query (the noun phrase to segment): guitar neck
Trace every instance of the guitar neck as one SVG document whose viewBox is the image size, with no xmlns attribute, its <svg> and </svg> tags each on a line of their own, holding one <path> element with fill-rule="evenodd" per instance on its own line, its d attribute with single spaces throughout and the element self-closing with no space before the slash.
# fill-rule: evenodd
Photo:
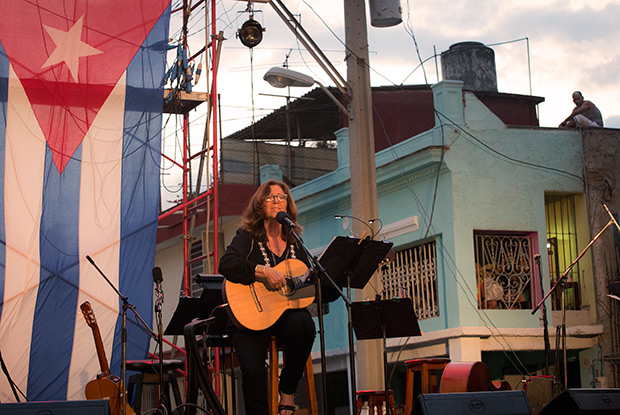
<svg viewBox="0 0 620 415">
<path fill-rule="evenodd" d="M 96 323 L 90 328 L 92 328 L 96 349 L 97 355 L 99 362 L 101 370 L 104 376 L 110 376 L 110 371 L 106 355 L 99 328 Z"/>
</svg>

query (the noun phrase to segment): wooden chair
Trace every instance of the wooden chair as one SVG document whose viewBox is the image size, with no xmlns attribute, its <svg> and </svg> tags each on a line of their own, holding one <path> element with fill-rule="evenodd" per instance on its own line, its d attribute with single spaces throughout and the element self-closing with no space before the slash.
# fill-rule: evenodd
<svg viewBox="0 0 620 415">
<path fill-rule="evenodd" d="M 279 366 L 279 351 L 276 339 L 273 336 L 270 342 L 268 354 L 269 354 L 269 386 L 270 408 L 270 415 L 278 415 L 279 393 L 278 388 Z M 304 371 L 304 378 L 306 386 L 306 395 L 308 403 L 308 409 L 312 415 L 319 415 L 318 407 L 312 362 L 311 356 L 309 357 Z M 284 360 L 287 356 L 283 356 Z"/>
<path fill-rule="evenodd" d="M 438 392 L 437 381 L 437 372 L 444 369 L 451 360 L 447 358 L 426 358 L 424 359 L 415 359 L 406 361 L 405 363 L 407 367 L 406 378 L 406 398 L 405 413 L 410 414 L 413 408 L 414 398 L 414 390 L 415 374 L 416 372 L 420 373 L 421 381 L 421 393 Z"/>
</svg>

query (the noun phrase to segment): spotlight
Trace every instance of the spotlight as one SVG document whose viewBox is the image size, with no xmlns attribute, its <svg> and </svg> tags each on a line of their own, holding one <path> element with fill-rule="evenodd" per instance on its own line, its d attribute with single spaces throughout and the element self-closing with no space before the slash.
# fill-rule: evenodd
<svg viewBox="0 0 620 415">
<path fill-rule="evenodd" d="M 248 48 L 252 48 L 257 45 L 262 41 L 262 33 L 264 30 L 258 22 L 251 17 L 248 21 L 246 21 L 238 31 L 238 36 L 242 44 Z"/>
</svg>

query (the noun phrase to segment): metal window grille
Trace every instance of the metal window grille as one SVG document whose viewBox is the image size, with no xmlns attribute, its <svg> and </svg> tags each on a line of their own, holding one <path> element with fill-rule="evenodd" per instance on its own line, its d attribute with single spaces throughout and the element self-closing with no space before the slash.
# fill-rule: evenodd
<svg viewBox="0 0 620 415">
<path fill-rule="evenodd" d="M 382 269 L 383 293 L 383 298 L 407 297 L 412 299 L 416 315 L 419 320 L 427 319 L 439 316 L 439 311 L 437 299 L 437 267 L 435 242 L 433 241 L 422 245 L 416 246 L 396 252 L 395 259 Z"/>
<path fill-rule="evenodd" d="M 551 283 L 551 287 L 565 271 L 578 255 L 575 207 L 575 199 L 573 195 L 545 195 L 545 201 L 547 248 Z M 565 277 L 565 309 L 574 310 L 580 309 L 580 271 L 578 262 Z M 561 310 L 561 295 L 556 294 L 559 290 L 552 292 L 552 309 Z"/>
<path fill-rule="evenodd" d="M 500 309 L 508 309 L 531 308 L 531 286 L 532 276 L 530 240 L 527 234 L 507 234 L 474 232 L 474 242 L 479 308 Z"/>
</svg>

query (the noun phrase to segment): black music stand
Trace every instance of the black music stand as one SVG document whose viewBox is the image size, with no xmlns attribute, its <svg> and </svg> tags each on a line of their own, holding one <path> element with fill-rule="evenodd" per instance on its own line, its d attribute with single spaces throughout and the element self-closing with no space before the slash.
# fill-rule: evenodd
<svg viewBox="0 0 620 415">
<path fill-rule="evenodd" d="M 216 317 L 215 321 L 209 325 L 209 335 L 218 335 L 223 336 L 226 332 L 226 313 L 223 307 L 215 307 L 203 298 L 180 297 L 179 302 L 168 325 L 164 331 L 164 335 L 184 335 L 184 326 L 196 320 L 203 320 L 212 316 Z"/>
<path fill-rule="evenodd" d="M 387 357 L 387 350 L 386 339 L 391 338 L 417 336 L 421 336 L 421 332 L 414 312 L 412 300 L 409 298 L 395 298 L 384 300 L 364 301 L 354 302 L 351 307 L 353 324 L 356 336 L 358 340 L 376 339 L 383 338 L 383 352 L 385 399 L 387 411 L 388 415 L 392 412 L 388 402 L 389 389 L 388 380 Z"/>
<path fill-rule="evenodd" d="M 211 317 L 216 317 L 215 321 L 209 324 L 209 336 L 216 336 L 210 339 L 215 340 L 218 335 L 227 340 L 226 329 L 228 318 L 223 306 L 222 289 L 224 278 L 221 274 L 198 274 L 192 279 L 203 288 L 202 294 L 199 298 L 187 297 L 180 297 L 177 307 L 164 333 L 166 335 L 184 335 L 184 326 L 195 320 L 202 320 Z M 209 344 L 215 347 L 229 346 L 228 341 L 225 345 Z"/>
<path fill-rule="evenodd" d="M 378 266 L 386 257 L 393 245 L 393 242 L 380 241 L 369 239 L 362 239 L 344 236 L 339 236 L 334 238 L 318 260 L 332 277 L 338 286 L 359 289 L 363 289 L 376 270 Z"/>
<path fill-rule="evenodd" d="M 224 281 L 224 276 L 220 274 L 199 274 L 193 277 L 193 279 L 203 290 L 201 296 L 201 297 L 207 300 L 212 306 L 216 306 L 222 304 L 222 288 Z"/>
<path fill-rule="evenodd" d="M 347 304 L 349 355 L 351 372 L 350 377 L 352 396 L 351 404 L 355 405 L 357 388 L 356 383 L 355 364 L 353 338 L 353 326 L 351 314 L 351 288 L 360 289 L 364 288 L 380 264 L 386 257 L 390 251 L 393 243 L 389 242 L 343 236 L 339 236 L 334 238 L 318 260 L 337 286 L 342 288 L 346 287 L 348 300 L 344 302 Z M 335 301 L 341 293 L 333 298 L 328 295 L 328 301 Z M 324 347 L 321 343 L 321 352 L 324 357 Z M 325 373 L 325 367 L 322 372 Z"/>
</svg>

